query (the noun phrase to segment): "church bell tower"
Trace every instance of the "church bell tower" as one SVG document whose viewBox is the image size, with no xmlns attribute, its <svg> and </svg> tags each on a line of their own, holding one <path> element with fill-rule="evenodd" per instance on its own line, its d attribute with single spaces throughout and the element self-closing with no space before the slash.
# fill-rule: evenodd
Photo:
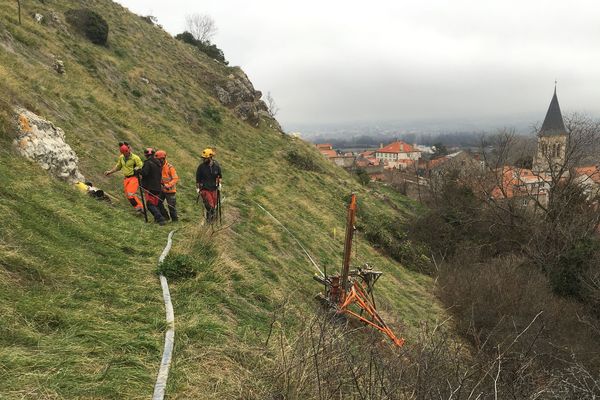
<svg viewBox="0 0 600 400">
<path fill-rule="evenodd" d="M 568 139 L 568 135 L 566 130 L 558 101 L 555 87 L 553 96 L 540 131 L 538 133 L 537 151 L 533 161 L 533 172 L 549 172 L 553 170 L 558 166 L 562 166 L 565 162 Z"/>
</svg>

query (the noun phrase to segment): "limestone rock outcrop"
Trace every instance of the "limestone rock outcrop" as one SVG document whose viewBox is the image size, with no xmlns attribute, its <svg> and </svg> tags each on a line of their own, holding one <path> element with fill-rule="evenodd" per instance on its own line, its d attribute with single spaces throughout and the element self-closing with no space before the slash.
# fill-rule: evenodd
<svg viewBox="0 0 600 400">
<path fill-rule="evenodd" d="M 267 111 L 268 109 L 265 103 L 261 99 L 262 93 L 255 89 L 245 73 L 240 68 L 234 68 L 232 73 L 227 77 L 227 80 L 217 83 L 214 88 L 216 96 L 223 105 L 233 109 L 237 116 L 241 119 L 255 126 L 259 123 L 261 114 L 260 111 Z"/>
<path fill-rule="evenodd" d="M 48 171 L 53 175 L 70 183 L 74 183 L 78 181 L 85 181 L 84 177 L 78 169 L 78 157 L 71 147 L 66 143 L 64 131 L 52 123 L 25 109 L 21 108 L 14 109 L 18 119 L 18 134 L 14 144 L 20 154 L 28 159 L 38 163 L 43 169 Z"/>
</svg>

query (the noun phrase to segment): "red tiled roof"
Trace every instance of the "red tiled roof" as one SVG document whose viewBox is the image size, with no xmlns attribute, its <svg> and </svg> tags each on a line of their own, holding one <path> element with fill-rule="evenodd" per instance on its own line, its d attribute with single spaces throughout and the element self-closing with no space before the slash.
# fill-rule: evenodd
<svg viewBox="0 0 600 400">
<path fill-rule="evenodd" d="M 596 166 L 586 166 L 582 167 L 575 168 L 576 172 L 577 177 L 578 176 L 585 175 L 594 182 L 596 183 L 600 183 L 600 169 Z"/>
<path fill-rule="evenodd" d="M 544 182 L 544 177 L 538 174 L 533 173 L 531 169 L 518 168 L 510 166 L 505 166 L 497 171 L 502 180 L 501 185 L 496 185 L 491 192 L 492 197 L 499 199 L 500 198 L 510 198 L 518 196 L 523 196 L 532 195 L 528 191 L 527 187 L 522 185 L 540 183 Z M 537 189 L 540 191 L 533 194 L 545 194 L 544 189 Z"/>
<path fill-rule="evenodd" d="M 325 144 L 316 144 L 317 149 L 322 150 L 329 150 L 333 149 L 333 145 L 328 143 L 323 143 Z"/>
<path fill-rule="evenodd" d="M 367 158 L 369 158 L 375 154 L 375 151 L 367 151 L 369 150 L 365 151 L 359 154 L 361 156 Z"/>
<path fill-rule="evenodd" d="M 419 150 L 416 150 L 410 145 L 404 142 L 400 141 L 396 141 L 382 148 L 376 150 L 376 152 L 383 153 L 404 153 L 417 151 Z"/>
<path fill-rule="evenodd" d="M 442 164 L 449 160 L 449 157 L 445 156 L 443 156 L 438 158 L 430 160 L 428 163 L 428 168 L 430 169 Z"/>
<path fill-rule="evenodd" d="M 323 149 L 319 149 L 319 152 L 325 156 L 329 158 L 337 157 L 338 156 L 336 151 L 335 150 Z"/>
<path fill-rule="evenodd" d="M 596 166 L 586 166 L 582 167 L 578 167 L 576 168 L 576 172 L 579 176 L 580 175 L 584 174 L 589 176 L 593 174 L 598 172 L 598 170 Z"/>
</svg>

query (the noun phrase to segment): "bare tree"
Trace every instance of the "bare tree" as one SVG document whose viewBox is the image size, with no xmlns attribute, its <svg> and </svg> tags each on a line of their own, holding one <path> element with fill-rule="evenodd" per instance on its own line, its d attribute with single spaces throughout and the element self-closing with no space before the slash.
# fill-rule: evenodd
<svg viewBox="0 0 600 400">
<path fill-rule="evenodd" d="M 271 92 L 268 92 L 266 98 L 267 108 L 268 106 L 268 111 L 271 117 L 275 118 L 275 117 L 279 111 L 279 108 L 271 94 Z"/>
<path fill-rule="evenodd" d="M 194 37 L 197 40 L 201 42 L 209 42 L 213 38 L 217 31 L 217 28 L 214 19 L 210 15 L 206 14 L 196 14 L 186 15 L 186 30 L 190 32 Z"/>
</svg>

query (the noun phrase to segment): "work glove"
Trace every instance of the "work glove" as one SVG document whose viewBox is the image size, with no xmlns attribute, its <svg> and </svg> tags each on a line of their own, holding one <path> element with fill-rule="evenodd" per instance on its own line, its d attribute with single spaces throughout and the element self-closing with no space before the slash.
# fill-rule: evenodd
<svg viewBox="0 0 600 400">
<path fill-rule="evenodd" d="M 217 188 L 220 192 L 222 188 L 222 184 L 220 182 L 217 187 Z"/>
<path fill-rule="evenodd" d="M 196 191 L 199 195 L 200 193 L 200 188 L 198 187 L 197 186 Z"/>
<path fill-rule="evenodd" d="M 133 171 L 134 176 L 139 177 L 141 174 L 141 169 L 137 168 L 136 167 Z"/>
</svg>

